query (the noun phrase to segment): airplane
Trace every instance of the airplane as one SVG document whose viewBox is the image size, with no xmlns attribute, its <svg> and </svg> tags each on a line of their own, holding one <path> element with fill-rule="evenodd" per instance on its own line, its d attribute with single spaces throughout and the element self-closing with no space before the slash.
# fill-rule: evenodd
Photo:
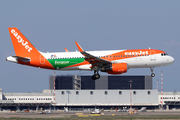
<svg viewBox="0 0 180 120">
<path fill-rule="evenodd" d="M 91 114 L 101 114 L 100 109 L 96 109 L 96 107 L 92 112 L 91 110 Z"/>
<path fill-rule="evenodd" d="M 128 108 L 130 109 L 126 111 L 130 114 L 134 114 L 135 113 L 136 114 L 142 112 L 146 112 L 147 107 L 146 109 L 146 107 L 143 107 L 139 110 L 137 110 L 133 108 Z"/>
<path fill-rule="evenodd" d="M 115 75 L 119 74 L 126 73 L 128 69 L 133 68 L 150 68 L 152 73 L 151 76 L 154 77 L 155 75 L 153 72 L 154 67 L 159 67 L 169 65 L 173 63 L 174 62 L 174 58 L 170 56 L 165 52 L 160 50 L 154 49 L 148 48 L 150 49 L 117 50 L 94 51 L 84 51 L 80 45 L 76 42 L 75 42 L 79 51 L 71 52 L 51 52 L 53 53 L 46 52 L 48 53 L 41 52 L 34 47 L 28 40 L 18 29 L 14 27 L 15 28 L 8 28 L 15 52 L 16 55 L 7 57 L 6 60 L 12 62 L 20 64 L 25 65 L 41 68 L 55 70 L 83 70 L 94 71 L 94 75 L 92 77 L 93 81 L 100 78 L 100 76 L 99 72 L 106 72 L 106 73 Z"/>
</svg>

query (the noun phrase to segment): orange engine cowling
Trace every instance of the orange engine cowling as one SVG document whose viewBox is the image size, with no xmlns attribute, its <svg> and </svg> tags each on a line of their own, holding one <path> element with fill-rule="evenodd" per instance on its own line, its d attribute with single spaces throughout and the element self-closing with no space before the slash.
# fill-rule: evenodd
<svg viewBox="0 0 180 120">
<path fill-rule="evenodd" d="M 109 68 L 108 74 L 119 74 L 126 73 L 128 68 L 128 67 L 127 63 L 114 63 L 113 65 L 112 63 L 110 70 Z"/>
</svg>

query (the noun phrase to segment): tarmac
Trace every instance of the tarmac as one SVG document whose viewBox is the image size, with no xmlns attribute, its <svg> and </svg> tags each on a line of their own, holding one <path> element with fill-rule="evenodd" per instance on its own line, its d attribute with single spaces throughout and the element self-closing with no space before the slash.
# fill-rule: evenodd
<svg viewBox="0 0 180 120">
<path fill-rule="evenodd" d="M 0 118 L 68 118 L 72 116 L 77 116 L 78 118 L 78 115 L 90 116 L 90 113 L 86 111 L 71 111 L 67 112 L 59 111 L 51 111 L 51 112 L 49 115 L 48 113 L 44 114 L 40 114 L 40 112 L 34 112 L 36 111 L 32 112 L 34 111 L 28 113 L 24 112 L 16 112 L 4 111 L 0 111 Z M 179 116 L 180 119 L 180 110 L 150 110 L 146 112 L 139 112 L 135 114 L 135 113 L 132 115 L 128 114 L 130 113 L 124 112 L 118 112 L 114 111 L 110 112 L 111 111 L 105 111 L 101 113 L 101 116 Z"/>
</svg>

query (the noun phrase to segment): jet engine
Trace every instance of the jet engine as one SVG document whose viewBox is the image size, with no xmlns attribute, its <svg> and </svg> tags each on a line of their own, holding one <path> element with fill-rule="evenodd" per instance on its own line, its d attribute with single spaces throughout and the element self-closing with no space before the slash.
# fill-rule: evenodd
<svg viewBox="0 0 180 120">
<path fill-rule="evenodd" d="M 105 67 L 100 71 L 104 72 L 108 72 L 108 74 L 119 74 L 126 73 L 128 68 L 128 64 L 126 63 L 114 63 L 110 65 Z"/>
</svg>

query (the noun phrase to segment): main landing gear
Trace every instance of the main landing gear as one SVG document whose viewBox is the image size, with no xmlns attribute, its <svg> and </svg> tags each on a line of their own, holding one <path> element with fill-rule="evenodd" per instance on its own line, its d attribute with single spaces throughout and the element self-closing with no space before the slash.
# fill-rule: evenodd
<svg viewBox="0 0 180 120">
<path fill-rule="evenodd" d="M 99 79 L 100 77 L 99 73 L 96 71 L 94 71 L 94 75 L 92 77 L 93 80 Z"/>
<path fill-rule="evenodd" d="M 153 68 L 149 68 L 151 69 L 151 77 L 155 77 L 155 74 L 153 72 Z"/>
</svg>

